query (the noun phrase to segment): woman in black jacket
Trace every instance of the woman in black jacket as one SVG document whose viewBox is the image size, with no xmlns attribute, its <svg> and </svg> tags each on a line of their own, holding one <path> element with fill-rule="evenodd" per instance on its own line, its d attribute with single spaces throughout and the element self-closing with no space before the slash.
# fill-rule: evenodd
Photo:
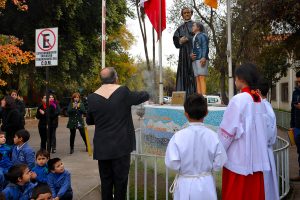
<svg viewBox="0 0 300 200">
<path fill-rule="evenodd" d="M 76 133 L 76 129 L 78 129 L 87 149 L 86 136 L 85 138 L 84 125 L 85 127 L 84 121 L 82 115 L 87 113 L 83 104 L 80 100 L 80 95 L 79 93 L 75 93 L 72 95 L 72 99 L 68 107 L 68 109 L 67 111 L 69 116 L 69 120 L 67 126 L 70 130 L 70 154 L 73 154 L 74 152 L 74 144 Z"/>
<path fill-rule="evenodd" d="M 46 99 L 46 95 L 44 95 L 42 99 L 42 104 L 38 107 L 36 115 L 36 118 L 39 120 L 38 127 L 39 132 L 41 140 L 40 149 L 42 149 L 46 150 L 47 136 L 47 112 Z"/>
<path fill-rule="evenodd" d="M 49 127 L 51 136 L 51 143 L 52 153 L 56 153 L 56 130 L 58 126 L 58 119 L 60 112 L 60 107 L 58 102 L 53 94 L 50 94 L 49 97 L 49 111 L 50 123 Z"/>
<path fill-rule="evenodd" d="M 42 104 L 38 107 L 36 117 L 39 121 L 38 127 L 41 140 L 41 144 L 40 148 L 42 149 L 46 149 L 47 139 L 47 114 L 49 110 L 49 124 L 50 142 L 52 150 L 52 154 L 56 152 L 56 139 L 55 135 L 56 129 L 58 126 L 58 117 L 60 110 L 59 105 L 55 102 L 54 101 L 53 95 L 49 95 L 49 109 L 47 108 L 46 101 L 46 95 L 44 95 L 42 99 Z"/>
<path fill-rule="evenodd" d="M 1 103 L 2 111 L 2 123 L 1 130 L 5 132 L 6 134 L 6 144 L 11 145 L 15 144 L 14 143 L 13 138 L 14 138 L 14 134 L 19 130 L 24 129 L 24 124 L 23 126 L 22 118 L 16 106 L 15 101 L 11 96 L 6 96 L 2 99 Z"/>
</svg>

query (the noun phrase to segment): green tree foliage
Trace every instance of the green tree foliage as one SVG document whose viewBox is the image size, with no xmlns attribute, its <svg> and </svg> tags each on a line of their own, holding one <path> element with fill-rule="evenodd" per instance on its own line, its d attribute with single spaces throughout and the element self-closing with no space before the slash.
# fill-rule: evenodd
<svg viewBox="0 0 300 200">
<path fill-rule="evenodd" d="M 176 78 L 176 72 L 175 72 L 169 67 L 167 67 L 163 69 L 163 78 L 164 76 L 163 81 L 164 91 L 165 95 L 170 96 L 172 96 L 172 92 L 175 90 Z"/>
<path fill-rule="evenodd" d="M 58 27 L 59 33 L 58 39 L 59 45 L 59 59 L 58 66 L 50 67 L 50 87 L 62 95 L 63 91 L 81 86 L 89 86 L 88 90 L 92 90 L 99 86 L 99 82 L 98 75 L 101 68 L 100 64 L 101 58 L 101 1 L 97 0 L 62 0 L 58 1 L 48 0 L 32 0 L 28 2 L 28 12 L 18 12 L 10 1 L 7 2 L 6 8 L 0 17 L 0 21 L 1 25 L 0 30 L 0 34 L 12 34 L 20 38 L 24 41 L 23 49 L 34 51 L 35 47 L 35 29 L 51 27 Z M 125 27 L 126 17 L 133 15 L 127 7 L 126 0 L 121 0 L 117 1 L 111 0 L 107 0 L 107 19 L 106 24 L 108 39 L 106 46 L 106 66 L 114 66 L 122 71 L 120 74 L 121 83 L 135 72 L 133 61 L 126 51 L 133 42 L 133 37 Z M 28 93 L 32 93 L 33 91 L 40 92 L 44 91 L 44 82 L 45 72 L 43 68 L 36 69 L 33 63 L 19 73 L 19 77 L 23 74 L 28 74 Z M 13 77 L 9 85 L 19 87 L 18 83 L 14 83 Z M 89 85 L 87 82 L 93 82 Z"/>
</svg>

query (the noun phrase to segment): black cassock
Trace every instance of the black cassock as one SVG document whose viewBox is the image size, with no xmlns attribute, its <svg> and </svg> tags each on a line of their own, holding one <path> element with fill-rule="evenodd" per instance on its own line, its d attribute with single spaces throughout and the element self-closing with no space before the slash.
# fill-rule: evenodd
<svg viewBox="0 0 300 200">
<path fill-rule="evenodd" d="M 185 22 L 178 27 L 173 36 L 173 40 L 175 47 L 180 49 L 179 53 L 179 57 L 177 73 L 176 82 L 176 91 L 186 91 L 187 96 L 196 92 L 196 86 L 194 74 L 192 66 L 192 61 L 190 57 L 190 55 L 192 52 L 192 43 L 193 39 L 192 26 L 194 22 L 190 20 L 191 21 Z M 186 37 L 190 40 L 189 41 L 183 44 L 179 44 L 179 39 L 184 36 Z"/>
</svg>

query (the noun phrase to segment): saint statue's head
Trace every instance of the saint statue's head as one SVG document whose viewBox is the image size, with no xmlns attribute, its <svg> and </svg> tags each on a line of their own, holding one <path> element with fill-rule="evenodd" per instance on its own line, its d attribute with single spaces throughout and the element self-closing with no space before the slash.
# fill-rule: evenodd
<svg viewBox="0 0 300 200">
<path fill-rule="evenodd" d="M 183 7 L 181 10 L 181 14 L 182 18 L 186 21 L 190 20 L 193 14 L 193 10 L 191 8 L 187 7 Z"/>
</svg>

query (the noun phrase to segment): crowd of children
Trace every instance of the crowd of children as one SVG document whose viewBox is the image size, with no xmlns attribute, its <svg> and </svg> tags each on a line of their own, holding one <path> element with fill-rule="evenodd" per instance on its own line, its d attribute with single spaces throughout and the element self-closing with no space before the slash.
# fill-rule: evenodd
<svg viewBox="0 0 300 200">
<path fill-rule="evenodd" d="M 0 199 L 15 200 L 46 200 L 50 199 L 59 200 L 70 200 L 73 198 L 73 194 L 71 186 L 71 177 L 69 172 L 65 170 L 61 159 L 57 158 L 50 159 L 50 155 L 46 150 L 42 149 L 36 152 L 29 146 L 28 142 L 30 138 L 30 134 L 27 130 L 23 129 L 16 132 L 14 138 L 14 145 L 12 146 L 6 144 L 5 132 L 0 132 Z"/>
</svg>

